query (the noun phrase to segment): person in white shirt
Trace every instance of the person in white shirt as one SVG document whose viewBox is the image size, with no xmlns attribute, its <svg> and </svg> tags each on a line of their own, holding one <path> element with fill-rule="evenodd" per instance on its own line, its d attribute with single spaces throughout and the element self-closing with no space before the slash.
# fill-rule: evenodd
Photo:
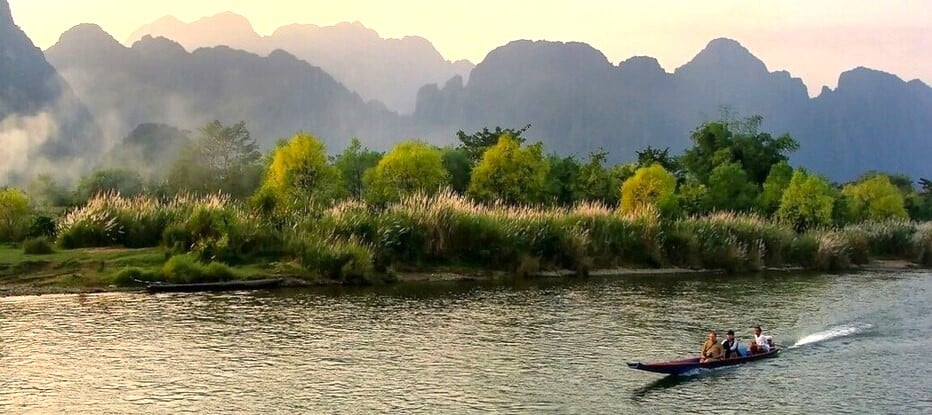
<svg viewBox="0 0 932 415">
<path fill-rule="evenodd" d="M 761 326 L 757 325 L 754 328 L 754 341 L 750 345 L 750 353 L 765 353 L 770 351 L 773 347 L 773 341 L 771 336 L 767 336 L 762 334 Z"/>
</svg>

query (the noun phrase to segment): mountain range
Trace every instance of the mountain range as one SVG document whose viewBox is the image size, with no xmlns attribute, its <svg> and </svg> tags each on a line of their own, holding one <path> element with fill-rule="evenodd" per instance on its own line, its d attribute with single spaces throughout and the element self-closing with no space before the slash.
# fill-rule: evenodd
<svg viewBox="0 0 932 415">
<path fill-rule="evenodd" d="M 635 57 L 613 66 L 602 53 L 586 44 L 538 41 L 514 41 L 491 52 L 473 71 L 467 85 L 456 78 L 440 88 L 431 84 L 420 89 L 415 119 L 421 125 L 443 126 L 472 129 L 488 125 L 533 125 L 533 134 L 559 153 L 577 153 L 599 147 L 609 150 L 614 160 L 630 160 L 635 151 L 650 145 L 679 152 L 690 144 L 688 133 L 702 122 L 721 118 L 723 109 L 733 116 L 762 115 L 764 130 L 778 134 L 789 133 L 802 144 L 791 160 L 838 180 L 848 180 L 868 170 L 883 170 L 925 177 L 932 175 L 932 166 L 926 161 L 932 150 L 932 88 L 918 80 L 906 82 L 893 75 L 865 68 L 856 68 L 841 74 L 836 90 L 825 88 L 816 98 L 809 98 L 804 82 L 784 71 L 769 72 L 766 65 L 733 39 L 715 39 L 686 64 L 667 74 L 654 58 Z"/>
<path fill-rule="evenodd" d="M 0 179 L 9 182 L 22 181 L 37 171 L 51 169 L 63 172 L 79 167 L 99 153 L 103 145 L 100 132 L 87 109 L 77 98 L 69 86 L 46 60 L 41 50 L 35 46 L 21 29 L 14 23 L 7 0 L 0 0 Z"/>
<path fill-rule="evenodd" d="M 457 73 L 445 80 L 412 87 L 414 113 L 404 115 L 374 99 L 368 99 L 318 65 L 315 59 L 298 57 L 295 51 L 258 49 L 249 38 L 261 44 L 276 36 L 240 36 L 238 30 L 217 30 L 213 38 L 194 37 L 203 43 L 187 47 L 169 38 L 144 35 L 128 48 L 95 25 L 79 25 L 63 34 L 58 43 L 44 52 L 49 64 L 12 22 L 8 9 L 0 15 L 0 115 L 34 113 L 55 103 L 69 102 L 73 113 L 54 113 L 60 132 L 70 134 L 72 147 L 55 146 L 76 156 L 103 145 L 100 137 L 74 133 L 97 121 L 111 142 L 132 132 L 141 124 L 151 123 L 193 130 L 215 118 L 229 124 L 243 119 L 265 149 L 296 131 L 308 131 L 323 138 L 331 152 L 340 151 L 354 135 L 372 148 L 385 149 L 403 138 L 418 137 L 440 144 L 452 142 L 455 131 L 497 126 L 518 128 L 531 123 L 527 138 L 544 143 L 549 151 L 582 156 L 600 147 L 609 151 L 611 162 L 632 161 L 636 151 L 649 145 L 678 152 L 690 145 L 689 133 L 704 121 L 719 119 L 724 111 L 737 116 L 763 115 L 763 130 L 776 134 L 790 133 L 802 146 L 790 160 L 838 181 L 847 181 L 868 170 L 882 170 L 922 177 L 932 177 L 932 166 L 925 160 L 932 151 L 932 89 L 920 80 L 904 81 L 894 75 L 859 67 L 840 74 L 838 86 L 810 98 L 802 81 L 785 71 L 772 71 L 741 44 L 731 39 L 714 39 L 689 62 L 669 73 L 650 57 L 634 57 L 616 64 L 588 44 L 521 40 L 508 43 L 490 52 L 466 77 Z M 337 51 L 362 53 L 338 36 L 327 42 Z M 388 48 L 385 40 L 366 47 L 374 49 Z M 419 61 L 414 55 L 397 58 L 401 62 Z M 86 120 L 72 128 L 69 119 Z M 140 138 L 163 136 L 158 134 L 139 134 Z"/>
<path fill-rule="evenodd" d="M 441 83 L 456 75 L 466 78 L 474 65 L 466 60 L 452 62 L 445 60 L 428 40 L 417 36 L 407 36 L 400 39 L 384 39 L 375 31 L 358 22 L 337 24 L 333 26 L 320 26 L 308 24 L 294 24 L 281 27 L 268 36 L 260 36 L 246 18 L 229 11 L 187 23 L 169 15 L 140 28 L 128 38 L 129 45 L 147 36 L 172 39 L 191 51 L 198 48 L 224 45 L 265 56 L 279 48 L 319 67 L 367 100 L 378 100 L 394 111 L 407 114 L 414 111 L 416 92 L 424 84 Z"/>
<path fill-rule="evenodd" d="M 124 46 L 96 25 L 84 24 L 75 27 L 63 34 L 58 42 L 46 51 L 46 55 L 59 72 L 73 87 L 105 128 L 121 138 L 141 123 L 159 123 L 194 129 L 216 119 L 228 124 L 244 119 L 256 139 L 266 148 L 298 131 L 311 131 L 337 148 L 354 135 L 378 141 L 396 139 L 403 119 L 376 101 L 366 102 L 356 93 L 349 90 L 321 69 L 278 49 L 265 57 L 224 46 L 202 48 L 189 52 L 176 42 L 163 38 L 144 37 L 130 47 Z"/>
</svg>

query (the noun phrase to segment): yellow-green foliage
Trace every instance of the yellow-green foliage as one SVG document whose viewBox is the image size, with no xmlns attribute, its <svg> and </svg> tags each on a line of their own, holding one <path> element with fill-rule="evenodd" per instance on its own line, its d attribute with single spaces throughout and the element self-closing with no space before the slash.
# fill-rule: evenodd
<svg viewBox="0 0 932 415">
<path fill-rule="evenodd" d="M 279 204 L 304 206 L 308 204 L 328 203 L 337 196 L 342 183 L 339 170 L 328 164 L 326 149 L 321 141 L 309 134 L 298 133 L 287 142 L 274 150 L 271 163 L 266 173 L 263 185 L 263 190 L 269 192 Z"/>
<path fill-rule="evenodd" d="M 487 202 L 500 201 L 511 204 L 533 204 L 541 202 L 544 195 L 547 177 L 550 167 L 549 163 L 544 159 L 541 145 L 533 145 L 522 148 L 519 142 L 509 135 L 503 135 L 496 144 L 487 150 L 480 161 L 473 170 L 469 186 L 469 193 L 479 200 Z"/>
<path fill-rule="evenodd" d="M 404 196 L 420 192 L 432 194 L 440 190 L 447 182 L 448 174 L 444 168 L 440 150 L 420 141 L 412 140 L 398 144 L 380 160 L 376 166 L 365 174 L 366 198 L 374 203 L 382 203 L 399 200 Z"/>
<path fill-rule="evenodd" d="M 891 183 L 889 177 L 882 175 L 875 175 L 859 183 L 846 185 L 841 192 L 848 200 L 848 205 L 852 219 L 858 221 L 868 220 L 905 219 L 909 216 L 904 207 L 904 199 L 898 188 Z"/>
<path fill-rule="evenodd" d="M 791 224 L 798 230 L 802 230 L 829 225 L 832 220 L 832 214 L 834 202 L 833 192 L 828 182 L 822 177 L 815 175 L 811 175 L 801 169 L 794 172 L 790 181 L 782 195 L 780 205 L 775 214 L 776 217 Z"/>
<path fill-rule="evenodd" d="M 22 240 L 25 235 L 30 212 L 28 199 L 24 193 L 17 189 L 8 188 L 0 190 L 0 241 L 7 242 L 17 242 Z"/>
<path fill-rule="evenodd" d="M 657 208 L 662 213 L 675 213 L 677 202 L 675 196 L 676 178 L 659 164 L 653 164 L 638 169 L 633 176 L 624 182 L 621 189 L 621 211 L 625 213 L 634 212 L 646 208 Z"/>
</svg>

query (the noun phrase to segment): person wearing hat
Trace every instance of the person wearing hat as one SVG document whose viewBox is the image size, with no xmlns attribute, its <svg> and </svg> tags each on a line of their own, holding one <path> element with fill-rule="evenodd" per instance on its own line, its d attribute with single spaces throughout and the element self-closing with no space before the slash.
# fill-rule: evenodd
<svg viewBox="0 0 932 415">
<path fill-rule="evenodd" d="M 773 346 L 772 336 L 763 335 L 760 325 L 754 325 L 754 341 L 750 345 L 750 351 L 752 354 L 757 353 L 765 353 L 770 351 Z"/>
<path fill-rule="evenodd" d="M 722 341 L 722 346 L 724 350 L 724 358 L 726 359 L 739 356 L 738 350 L 739 342 L 736 341 L 733 330 L 728 330 L 726 339 Z"/>
</svg>

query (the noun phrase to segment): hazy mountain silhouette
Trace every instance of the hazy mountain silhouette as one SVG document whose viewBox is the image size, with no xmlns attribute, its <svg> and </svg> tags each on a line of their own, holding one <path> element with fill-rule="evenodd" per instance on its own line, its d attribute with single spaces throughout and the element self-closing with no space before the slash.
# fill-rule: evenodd
<svg viewBox="0 0 932 415">
<path fill-rule="evenodd" d="M 163 123 L 187 129 L 198 128 L 214 118 L 229 124 L 243 119 L 255 138 L 266 147 L 298 131 L 313 132 L 337 149 L 354 136 L 376 143 L 398 138 L 401 119 L 379 103 L 367 103 L 321 70 L 279 49 L 264 57 L 228 47 L 201 48 L 189 54 L 179 43 L 163 38 L 145 37 L 127 49 L 96 25 L 80 25 L 63 34 L 58 43 L 46 51 L 48 58 L 86 101 L 94 115 L 114 134 L 124 136 L 141 123 Z"/>
<path fill-rule="evenodd" d="M 425 84 L 445 82 L 455 75 L 466 77 L 474 65 L 467 61 L 450 62 L 444 59 L 431 43 L 422 37 L 410 36 L 399 39 L 382 39 L 377 32 L 357 22 L 325 26 L 295 24 L 281 27 L 271 35 L 265 37 L 258 35 L 245 17 L 228 12 L 186 23 L 173 17 L 164 17 L 139 29 L 129 37 L 130 44 L 148 35 L 165 37 L 176 41 L 189 50 L 223 45 L 256 53 L 264 56 L 276 49 L 284 50 L 323 69 L 350 89 L 356 91 L 365 99 L 377 99 L 393 110 L 409 114 L 414 109 L 417 90 Z"/>
<path fill-rule="evenodd" d="M 419 91 L 415 120 L 441 134 L 451 134 L 458 128 L 472 129 L 490 125 L 519 126 L 533 124 L 528 135 L 558 152 L 582 154 L 600 146 L 607 150 L 614 161 L 632 160 L 635 151 L 649 145 L 680 151 L 690 145 L 689 134 L 700 122 L 721 118 L 723 108 L 734 116 L 763 115 L 765 130 L 777 134 L 788 132 L 800 141 L 802 147 L 791 159 L 837 179 L 849 179 L 869 169 L 900 171 L 916 177 L 932 175 L 932 166 L 921 159 L 932 153 L 932 90 L 918 79 L 907 83 L 894 76 L 877 71 L 858 69 L 842 74 L 838 87 L 810 100 L 803 82 L 784 71 L 769 72 L 766 65 L 733 39 L 714 39 L 693 60 L 667 74 L 653 58 L 635 57 L 614 66 L 599 51 L 581 43 L 515 41 L 494 50 L 473 71 L 469 83 L 454 79 L 442 88 L 429 84 Z"/>
<path fill-rule="evenodd" d="M 68 85 L 45 59 L 42 53 L 13 21 L 9 5 L 6 0 L 0 0 L 0 178 L 8 182 L 27 180 L 38 169 L 53 167 L 53 173 L 64 173 L 71 169 L 80 169 L 82 164 L 78 160 L 99 154 L 101 145 L 100 133 L 88 111 L 75 96 Z"/>
</svg>

